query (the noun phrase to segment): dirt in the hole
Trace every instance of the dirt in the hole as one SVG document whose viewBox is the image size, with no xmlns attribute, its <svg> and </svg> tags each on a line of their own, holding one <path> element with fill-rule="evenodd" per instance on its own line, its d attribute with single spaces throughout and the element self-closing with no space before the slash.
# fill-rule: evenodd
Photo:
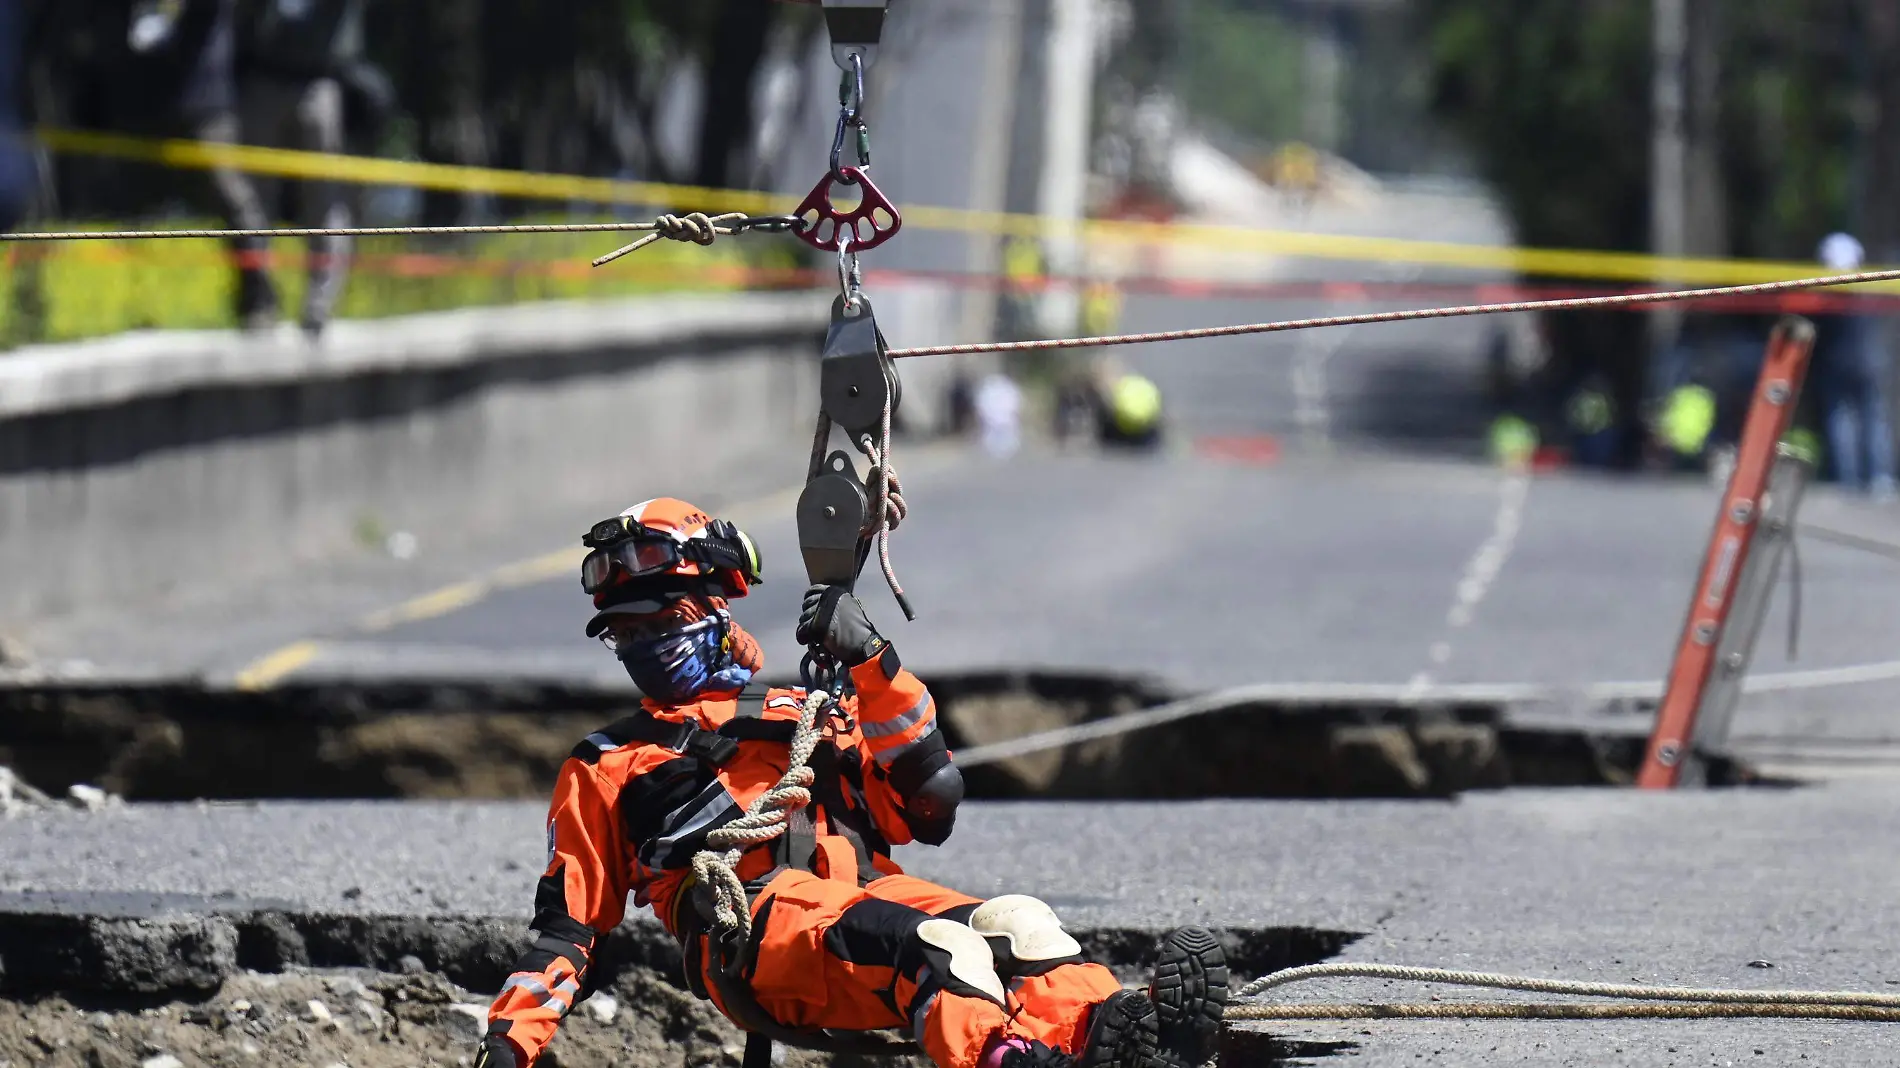
<svg viewBox="0 0 1900 1068">
<path fill-rule="evenodd" d="M 308 970 L 276 974 L 240 973 L 227 980 L 217 994 L 201 1002 L 173 1002 L 139 1008 L 78 1005 L 57 996 L 30 1003 L 0 999 L 0 1068 L 292 1068 L 396 1068 L 468 1066 L 486 1025 L 487 997 L 466 991 L 435 974 L 396 975 L 362 970 Z M 537 1066 L 613 1065 L 617 1068 L 731 1068 L 741 1063 L 744 1036 L 710 1006 L 645 969 L 629 968 L 607 989 L 576 1007 Z M 783 1050 L 783 1068 L 843 1068 L 844 1059 L 799 1050 Z M 898 1068 L 927 1068 L 926 1060 L 907 1058 L 879 1062 Z"/>
</svg>

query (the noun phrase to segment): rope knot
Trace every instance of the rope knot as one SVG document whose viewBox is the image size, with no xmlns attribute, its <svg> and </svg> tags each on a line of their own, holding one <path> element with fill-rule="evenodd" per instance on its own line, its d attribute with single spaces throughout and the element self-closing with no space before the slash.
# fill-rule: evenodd
<svg viewBox="0 0 1900 1068">
<path fill-rule="evenodd" d="M 691 241 L 703 246 L 711 245 L 718 233 L 714 221 L 703 212 L 692 212 L 683 216 L 663 214 L 655 217 L 655 231 L 661 236 L 675 240 Z"/>
</svg>

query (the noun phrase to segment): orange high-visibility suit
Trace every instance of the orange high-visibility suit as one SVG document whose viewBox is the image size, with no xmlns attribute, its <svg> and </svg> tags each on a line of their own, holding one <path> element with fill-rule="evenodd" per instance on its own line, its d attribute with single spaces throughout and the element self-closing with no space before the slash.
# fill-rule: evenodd
<svg viewBox="0 0 1900 1068">
<path fill-rule="evenodd" d="M 982 901 L 904 874 L 890 856 L 891 846 L 916 840 L 938 845 L 949 834 L 951 818 L 923 819 L 908 809 L 917 787 L 949 762 L 930 694 L 888 647 L 849 672 L 857 694 L 841 701 L 815 754 L 810 831 L 749 848 L 736 871 L 752 896 L 753 936 L 747 980 L 757 1004 L 781 1025 L 802 1029 L 907 1029 L 943 1068 L 975 1068 L 991 1036 L 1006 1032 L 1073 1054 L 1081 1049 L 1091 1008 L 1121 988 L 1110 972 L 1075 955 L 1003 970 L 1008 1008 L 959 980 L 917 929 L 932 917 L 967 922 Z M 541 1052 L 583 989 L 594 942 L 621 922 L 629 892 L 681 940 L 691 978 L 716 1001 L 707 973 L 714 957 L 685 886 L 707 831 L 731 821 L 785 773 L 803 691 L 775 688 L 761 695 L 726 695 L 672 708 L 645 701 L 642 712 L 587 737 L 560 771 L 548 821 L 548 863 L 536 894 L 535 944 L 519 961 L 490 1011 L 490 1034 L 505 1037 L 523 1068 Z"/>
</svg>

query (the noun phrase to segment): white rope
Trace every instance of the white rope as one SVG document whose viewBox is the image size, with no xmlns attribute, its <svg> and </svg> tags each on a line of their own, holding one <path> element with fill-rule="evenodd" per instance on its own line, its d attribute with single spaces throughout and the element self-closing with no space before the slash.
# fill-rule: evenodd
<svg viewBox="0 0 1900 1068">
<path fill-rule="evenodd" d="M 1551 979 L 1480 972 L 1384 964 L 1333 962 L 1286 969 L 1265 975 L 1241 987 L 1234 996 L 1238 999 L 1254 998 L 1270 989 L 1304 981 L 1343 978 L 1368 978 L 1490 988 L 1525 992 L 1646 1001 L 1686 1002 L 1731 1005 L 1781 1005 L 1900 1008 L 1900 993 L 1794 990 L 1759 990 L 1677 987 Z M 1244 1018 L 1246 1006 L 1235 1006 Z"/>
<path fill-rule="evenodd" d="M 751 919 L 745 886 L 735 870 L 746 848 L 774 840 L 784 833 L 793 813 L 811 803 L 814 774 L 809 764 L 819 738 L 818 715 L 832 699 L 828 691 L 815 687 L 807 693 L 790 747 L 788 768 L 781 778 L 752 802 L 743 816 L 706 834 L 706 848 L 693 855 L 692 866 L 696 881 L 711 892 L 714 907 L 711 922 L 717 935 L 750 935 Z"/>
</svg>

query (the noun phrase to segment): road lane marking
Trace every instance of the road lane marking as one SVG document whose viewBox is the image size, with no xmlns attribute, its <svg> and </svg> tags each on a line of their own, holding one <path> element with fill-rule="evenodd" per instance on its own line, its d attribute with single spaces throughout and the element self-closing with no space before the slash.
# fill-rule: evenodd
<svg viewBox="0 0 1900 1068">
<path fill-rule="evenodd" d="M 357 633 L 379 633 L 404 624 L 435 618 L 475 605 L 494 593 L 559 577 L 564 571 L 577 571 L 586 549 L 573 546 L 502 565 L 475 578 L 453 583 L 359 618 L 351 629 Z M 313 661 L 323 648 L 318 641 L 300 640 L 266 654 L 242 667 L 233 680 L 239 690 L 267 690 Z M 804 490 L 801 483 L 718 509 L 726 518 L 757 515 L 788 508 Z"/>
<path fill-rule="evenodd" d="M 282 647 L 254 661 L 239 672 L 234 679 L 235 688 L 245 691 L 259 691 L 271 688 L 283 678 L 311 662 L 322 650 L 319 642 L 303 640 Z"/>
<path fill-rule="evenodd" d="M 1452 640 L 1473 622 L 1478 608 L 1493 586 L 1513 550 L 1522 526 L 1523 513 L 1530 483 L 1529 474 L 1514 471 L 1503 478 L 1492 531 L 1467 563 L 1452 604 L 1446 613 L 1444 637 L 1430 648 L 1429 658 L 1436 667 L 1449 663 L 1453 653 Z M 1415 674 L 1408 685 L 1408 694 L 1415 700 L 1430 691 L 1435 683 L 1434 672 L 1428 669 Z"/>
</svg>

